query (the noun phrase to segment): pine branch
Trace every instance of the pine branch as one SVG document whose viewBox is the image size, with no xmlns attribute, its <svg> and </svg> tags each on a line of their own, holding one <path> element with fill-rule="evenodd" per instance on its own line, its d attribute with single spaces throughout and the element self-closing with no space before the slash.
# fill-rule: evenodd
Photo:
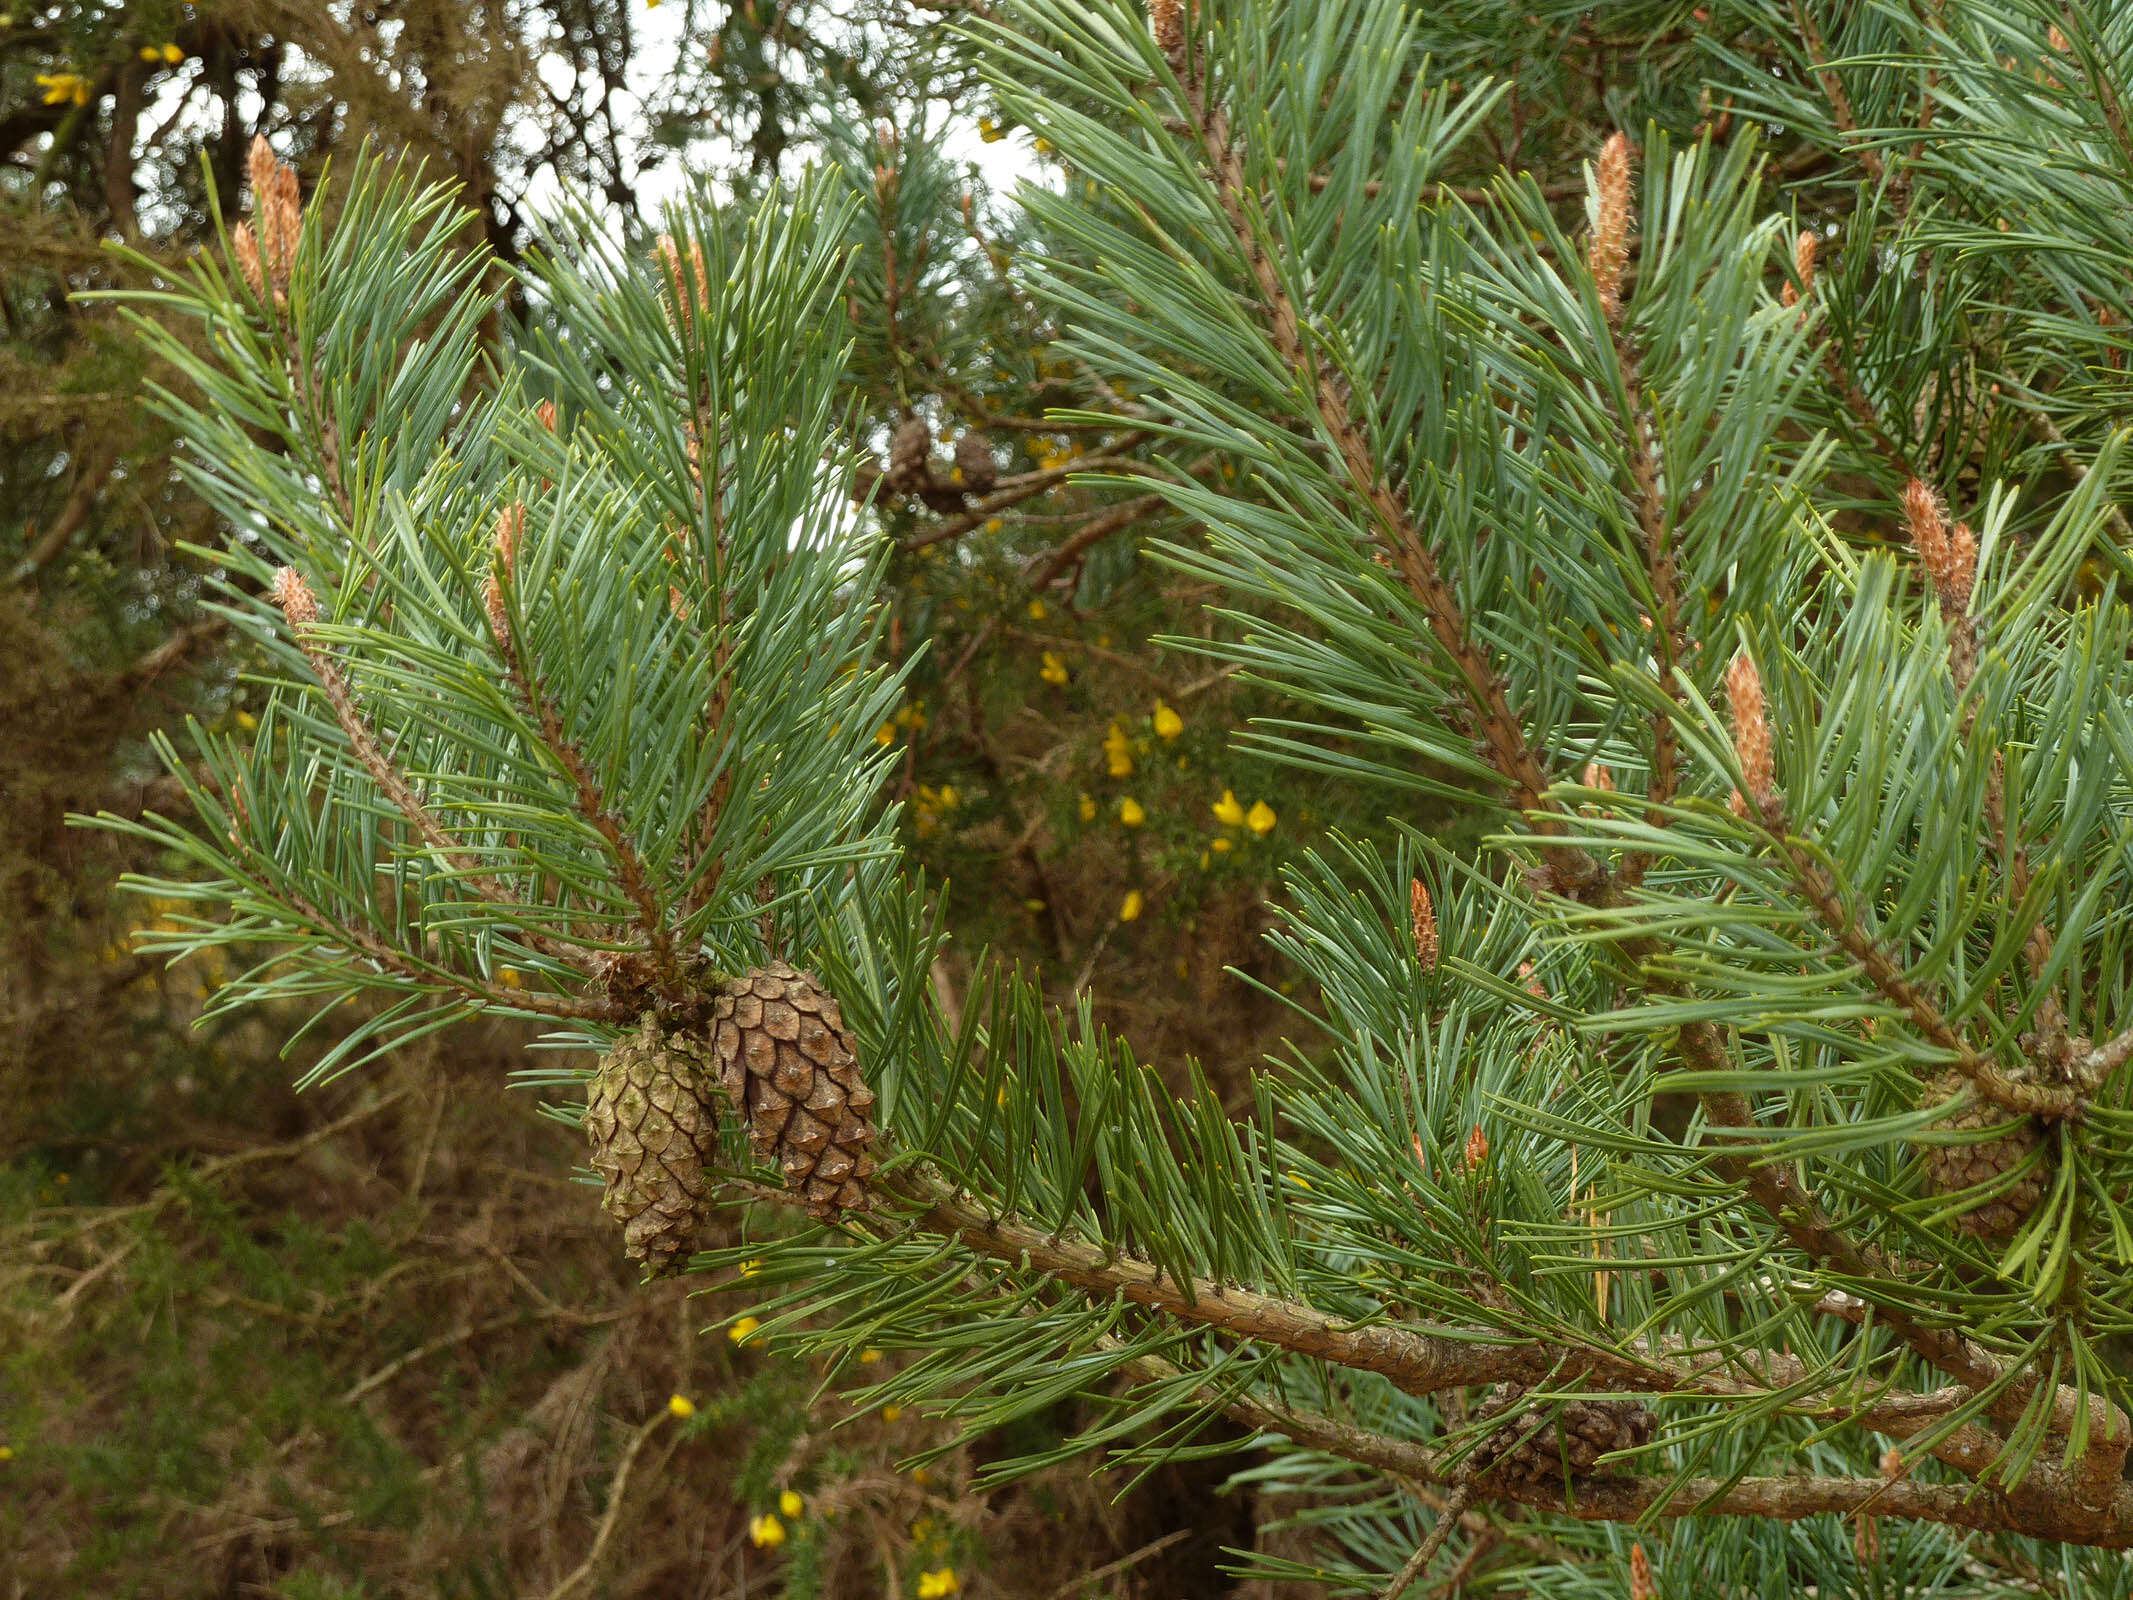
<svg viewBox="0 0 2133 1600">
<path fill-rule="evenodd" d="M 1403 496 L 1386 479 L 1340 388 L 1317 365 L 1303 341 L 1304 320 L 1252 227 L 1243 202 L 1249 188 L 1224 112 L 1210 102 L 1197 78 L 1178 88 L 1190 113 L 1188 124 L 1213 175 L 1218 201 L 1256 286 L 1276 351 L 1306 391 L 1355 491 L 1370 505 L 1379 535 L 1408 589 L 1423 609 L 1438 647 L 1453 666 L 1480 725 L 1492 763 L 1511 788 L 1514 808 L 1532 817 L 1557 883 L 1570 895 L 1593 890 L 1604 876 L 1604 869 L 1580 846 L 1546 841 L 1563 827 L 1545 796 L 1551 782 L 1507 698 L 1505 685 L 1484 650 L 1474 642 L 1457 598 L 1413 520 Z"/>
<path fill-rule="evenodd" d="M 2047 1086 L 2011 1078 L 1992 1061 L 1978 1054 L 1953 1027 L 1928 996 L 1913 984 L 1891 952 L 1860 925 L 1830 874 L 1808 851 L 1794 831 L 1781 797 L 1774 791 L 1756 799 L 1759 818 L 1772 847 L 1785 862 L 1794 883 L 1828 931 L 1886 999 L 1901 1009 L 1924 1036 L 1952 1056 L 1956 1067 L 1987 1100 L 2010 1111 L 2049 1118 L 2063 1118 L 2077 1111 L 2082 1097 L 2076 1089 Z"/>
<path fill-rule="evenodd" d="M 1829 65 L 1828 50 L 1813 16 L 1811 6 L 1799 0 L 1791 0 L 1791 9 L 1816 80 L 1830 105 L 1835 125 L 1846 138 L 1853 153 L 1873 181 L 1879 182 L 1885 169 L 1880 154 L 1871 147 L 1855 143 L 1861 130 L 1841 78 Z"/>
<path fill-rule="evenodd" d="M 493 602 L 487 609 L 491 636 L 515 695 L 537 726 L 540 744 L 571 783 L 578 814 L 596 830 L 616 865 L 624 892 L 636 909 L 636 922 L 647 943 L 662 990 L 672 997 L 683 989 L 683 978 L 672 936 L 645 862 L 607 804 L 597 777 L 525 658 L 504 606 Z M 512 565 L 507 556 L 499 565 L 508 574 Z"/>
<path fill-rule="evenodd" d="M 379 746 L 352 686 L 316 633 L 316 604 L 293 569 L 284 568 L 276 581 L 276 597 L 286 613 L 296 642 L 318 677 L 329 704 L 359 764 L 444 865 L 488 903 L 516 911 L 523 909 L 521 901 L 452 839 L 395 764 Z M 513 933 L 529 947 L 588 976 L 593 971 L 583 952 L 529 927 L 517 926 Z"/>
</svg>

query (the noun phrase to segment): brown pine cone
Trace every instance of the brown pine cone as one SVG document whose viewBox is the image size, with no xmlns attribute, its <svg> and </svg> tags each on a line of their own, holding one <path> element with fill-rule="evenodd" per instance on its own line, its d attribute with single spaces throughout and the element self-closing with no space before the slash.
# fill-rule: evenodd
<svg viewBox="0 0 2133 1600">
<path fill-rule="evenodd" d="M 665 1035 L 649 1017 L 638 1033 L 618 1041 L 604 1056 L 589 1086 L 584 1126 L 592 1147 L 591 1163 L 607 1182 L 601 1205 L 623 1225 L 626 1255 L 645 1263 L 653 1278 L 680 1271 L 710 1210 L 709 1183 L 705 1170 L 718 1153 L 718 1118 L 711 1094 L 710 1066 L 699 1044 L 682 1035 Z"/>
<path fill-rule="evenodd" d="M 957 442 L 954 454 L 955 464 L 961 475 L 961 487 L 970 496 L 983 496 L 991 492 L 997 482 L 997 468 L 989 438 L 979 430 L 971 429 L 964 432 Z"/>
<path fill-rule="evenodd" d="M 2035 1117 L 2017 1115 L 1980 1099 L 1935 1124 L 1936 1131 L 2006 1130 L 1970 1143 L 1920 1144 L 1929 1192 L 1937 1195 L 1953 1195 L 1998 1181 L 2028 1158 L 2043 1141 L 2043 1131 Z M 1983 1196 L 1952 1220 L 1957 1229 L 1982 1238 L 2003 1238 L 2013 1233 L 2042 1200 L 2054 1176 L 2050 1151 L 2023 1176 L 1989 1196 Z M 1950 1100 L 1962 1090 L 1965 1079 L 1952 1071 L 1935 1079 L 1926 1089 L 1921 1103 Z"/>
<path fill-rule="evenodd" d="M 1610 1401 L 1572 1400 L 1563 1402 L 1536 1424 L 1530 1411 L 1506 1423 L 1475 1452 L 1473 1474 L 1477 1479 L 1485 1474 L 1503 1483 L 1530 1486 L 1564 1483 L 1566 1473 L 1573 1479 L 1593 1475 L 1602 1456 L 1648 1444 L 1656 1429 L 1655 1414 L 1634 1399 Z M 1528 1391 L 1521 1385 L 1500 1386 L 1477 1408 L 1476 1419 L 1484 1421 L 1511 1411 Z"/>
<path fill-rule="evenodd" d="M 722 1087 L 745 1117 L 757 1155 L 778 1160 L 788 1188 L 805 1199 L 813 1216 L 826 1220 L 842 1209 L 865 1209 L 871 1202 L 865 1181 L 876 1169 L 868 1148 L 878 1134 L 868 1115 L 876 1097 L 863 1081 L 836 1002 L 810 975 L 774 961 L 720 984 L 714 992 L 712 1042 Z"/>
<path fill-rule="evenodd" d="M 887 476 L 889 487 L 901 493 L 912 494 L 931 486 L 931 476 L 929 460 L 931 445 L 930 428 L 922 417 L 913 416 L 898 426 L 892 437 L 888 459 Z"/>
</svg>

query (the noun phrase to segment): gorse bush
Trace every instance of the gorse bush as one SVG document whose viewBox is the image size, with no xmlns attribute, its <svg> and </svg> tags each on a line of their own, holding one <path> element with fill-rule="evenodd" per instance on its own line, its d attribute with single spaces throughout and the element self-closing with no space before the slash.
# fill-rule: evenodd
<svg viewBox="0 0 2133 1600">
<path fill-rule="evenodd" d="M 1183 519 L 1155 555 L 1225 594 L 1227 628 L 1186 640 L 1284 700 L 1246 739 L 1274 759 L 1375 787 L 1399 832 L 1387 847 L 1335 835 L 1292 868 L 1277 944 L 1324 996 L 1240 1119 L 1197 1077 L 1176 1094 L 1116 1041 L 986 968 L 951 1018 L 928 978 L 944 934 L 874 797 L 904 668 L 878 666 L 877 549 L 843 509 L 855 453 L 839 432 L 850 184 L 819 178 L 752 210 L 680 209 L 657 250 L 626 257 L 581 215 L 554 224 L 520 276 L 553 330 L 493 350 L 480 261 L 451 252 L 442 194 L 365 164 L 329 231 L 259 161 L 257 229 L 161 298 L 205 329 L 196 346 L 142 324 L 199 397 L 166 400 L 202 490 L 233 524 L 226 606 L 281 675 L 256 732 L 167 751 L 199 822 L 132 824 L 189 865 L 149 888 L 211 910 L 161 946 L 247 953 L 219 1003 L 382 995 L 320 1073 L 475 1013 L 532 1017 L 603 1065 L 522 1074 L 579 1115 L 631 1252 L 660 1270 L 736 1267 L 688 1245 L 715 1203 L 790 1207 L 793 1226 L 747 1249 L 762 1333 L 864 1382 L 863 1347 L 913 1353 L 864 1393 L 987 1430 L 1081 1396 L 1098 1419 L 1077 1441 L 1143 1464 L 1244 1441 L 1320 1536 L 1314 1562 L 1264 1571 L 1397 1594 L 1460 1577 L 1553 1593 L 2127 1593 L 2133 1540 L 2128 895 L 2133 666 L 2121 481 L 2133 159 L 2121 103 L 2133 22 L 2082 8 L 1964 1 L 1831 21 L 1764 5 L 1604 7 L 1704 52 L 1701 131 L 1606 131 L 1573 197 L 1508 172 L 1478 191 L 1446 182 L 1514 86 L 1431 64 L 1425 25 L 1397 2 L 1018 0 L 969 32 L 1000 102 L 1070 174 L 1023 197 L 1031 234 L 1010 267 L 1176 468 L 1132 477 Z M 1487 820 L 1486 845 L 1461 855 L 1402 823 L 1448 800 Z M 1793 214 L 1772 195 L 1808 170 L 1826 175 Z M 1764 127 L 1804 145 L 1774 174 Z"/>
</svg>

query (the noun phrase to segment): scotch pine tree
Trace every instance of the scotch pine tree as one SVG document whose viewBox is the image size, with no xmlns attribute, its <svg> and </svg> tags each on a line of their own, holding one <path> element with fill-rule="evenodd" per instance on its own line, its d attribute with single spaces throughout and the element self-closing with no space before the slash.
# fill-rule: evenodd
<svg viewBox="0 0 2133 1600">
<path fill-rule="evenodd" d="M 2127 901 L 2133 672 L 2123 474 L 2133 23 L 2071 2 L 1603 7 L 1610 28 L 1680 36 L 1706 71 L 1700 135 L 1627 127 L 1597 141 L 1569 226 L 1530 174 L 1449 187 L 1511 85 L 1432 64 L 1429 24 L 1395 1 L 1014 0 L 969 32 L 1004 107 L 1048 142 L 1071 181 L 1024 195 L 1035 240 L 1013 267 L 1106 381 L 1135 396 L 1176 471 L 1140 478 L 1195 528 L 1156 554 L 1233 597 L 1211 652 L 1288 697 L 1249 737 L 1275 758 L 1377 785 L 1393 820 L 1448 797 L 1492 819 L 1482 853 L 1336 839 L 1292 872 L 1279 942 L 1325 997 L 1242 1121 L 990 971 L 950 1024 L 926 978 L 942 933 L 872 797 L 897 679 L 876 664 L 875 549 L 843 508 L 855 452 L 839 431 L 850 185 L 820 178 L 747 213 L 682 210 L 652 260 L 628 259 L 579 214 L 552 224 L 522 280 L 553 321 L 471 385 L 494 293 L 450 243 L 445 197 L 365 164 L 329 231 L 258 161 L 255 214 L 165 302 L 206 329 L 199 351 L 143 322 L 202 399 L 169 401 L 202 489 L 234 524 L 228 608 L 281 673 L 258 732 L 167 751 L 200 820 L 136 825 L 190 865 L 154 889 L 211 911 L 163 946 L 253 954 L 222 1000 L 374 998 L 324 1072 L 481 1011 L 531 1017 L 603 1065 L 526 1072 L 586 1128 L 628 1247 L 654 1267 L 726 1272 L 742 1252 L 686 1254 L 693 1223 L 728 1200 L 792 1217 L 745 1247 L 769 1338 L 837 1360 L 870 1345 L 916 1356 L 866 1392 L 987 1428 L 1083 1396 L 1102 1419 L 1070 1447 L 1163 1460 L 1227 1417 L 1323 1538 L 1317 1562 L 1262 1571 L 1394 1595 L 1490 1581 L 1542 1593 L 2128 1593 L 2133 1140 Z M 1765 130 L 1805 149 L 1772 171 Z"/>
</svg>

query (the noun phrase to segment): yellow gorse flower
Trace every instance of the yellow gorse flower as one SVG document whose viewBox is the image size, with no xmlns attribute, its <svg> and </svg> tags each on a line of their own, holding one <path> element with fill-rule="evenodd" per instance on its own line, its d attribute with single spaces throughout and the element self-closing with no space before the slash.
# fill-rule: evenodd
<svg viewBox="0 0 2133 1600">
<path fill-rule="evenodd" d="M 1183 720 L 1177 712 L 1158 699 L 1152 718 L 1154 732 L 1165 741 L 1177 738 L 1184 730 Z"/>
<path fill-rule="evenodd" d="M 1107 732 L 1103 744 L 1110 776 L 1117 779 L 1129 776 L 1133 770 L 1132 742 L 1123 725 L 1114 721 Z"/>
<path fill-rule="evenodd" d="M 941 1600 L 960 1591 L 960 1582 L 952 1566 L 921 1573 L 916 1588 L 917 1600 Z"/>
<path fill-rule="evenodd" d="M 1094 821 L 1099 813 L 1096 802 L 1090 795 L 1083 793 L 1079 798 L 1077 810 L 1079 819 L 1085 823 Z"/>
<path fill-rule="evenodd" d="M 1276 826 L 1278 819 L 1275 811 L 1262 800 L 1255 802 L 1245 817 L 1245 825 L 1256 835 L 1263 836 Z"/>
<path fill-rule="evenodd" d="M 779 1510 L 785 1518 L 796 1519 L 803 1514 L 805 1502 L 800 1494 L 788 1488 L 780 1494 Z"/>
<path fill-rule="evenodd" d="M 1138 919 L 1144 907 L 1144 899 L 1141 891 L 1135 889 L 1127 894 L 1118 913 L 1118 919 L 1122 922 L 1131 922 Z"/>
<path fill-rule="evenodd" d="M 1055 686 L 1065 686 L 1069 680 L 1069 674 L 1065 662 L 1057 653 L 1050 651 L 1043 651 L 1039 675 L 1044 681 Z"/>
<path fill-rule="evenodd" d="M 1136 828 L 1142 825 L 1146 818 L 1146 812 L 1137 800 L 1129 796 L 1120 801 L 1119 818 L 1122 825 L 1128 828 Z"/>
<path fill-rule="evenodd" d="M 685 1420 L 694 1416 L 697 1409 L 691 1400 L 677 1393 L 670 1396 L 667 1406 L 669 1413 L 676 1418 Z"/>
<path fill-rule="evenodd" d="M 1234 795 L 1233 791 L 1225 789 L 1220 800 L 1213 805 L 1212 810 L 1217 819 L 1226 825 L 1234 826 L 1243 824 L 1246 819 L 1246 812 Z"/>
<path fill-rule="evenodd" d="M 732 1324 L 728 1331 L 729 1340 L 737 1344 L 745 1344 L 760 1327 L 759 1320 L 751 1316 L 744 1316 Z"/>
<path fill-rule="evenodd" d="M 988 143 L 998 142 L 1006 137 L 1004 130 L 991 117 L 980 117 L 978 124 L 978 129 L 981 140 Z"/>
<path fill-rule="evenodd" d="M 773 1548 L 785 1542 L 787 1535 L 782 1522 L 774 1514 L 764 1514 L 751 1519 L 749 1529 L 750 1538 L 758 1548 Z"/>
<path fill-rule="evenodd" d="M 1042 599 L 1032 598 L 1027 605 L 1027 614 L 1032 621 L 1043 621 L 1048 614 L 1048 609 Z"/>
<path fill-rule="evenodd" d="M 87 104 L 89 96 L 89 80 L 80 74 L 65 72 L 54 74 L 36 74 L 35 85 L 44 90 L 43 103 L 49 106 L 70 103 L 79 106 Z"/>
</svg>

